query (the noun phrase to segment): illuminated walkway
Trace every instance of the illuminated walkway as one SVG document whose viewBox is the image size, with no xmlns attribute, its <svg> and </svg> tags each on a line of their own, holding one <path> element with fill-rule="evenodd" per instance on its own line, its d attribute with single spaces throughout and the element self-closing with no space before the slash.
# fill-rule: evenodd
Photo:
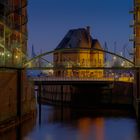
<svg viewBox="0 0 140 140">
<path fill-rule="evenodd" d="M 59 82 L 57 83 L 62 82 L 81 82 L 79 81 L 84 82 L 115 82 L 113 81 L 127 82 L 132 83 L 133 81 L 133 77 L 123 77 L 117 78 L 113 77 L 112 79 L 112 77 L 98 78 L 80 78 L 76 77 L 78 78 L 74 77 L 75 78 L 71 77 L 72 78 L 68 77 L 33 77 L 35 78 L 30 78 L 31 81 L 39 82 L 43 81 L 41 82 L 56 82 L 54 83 Z"/>
</svg>

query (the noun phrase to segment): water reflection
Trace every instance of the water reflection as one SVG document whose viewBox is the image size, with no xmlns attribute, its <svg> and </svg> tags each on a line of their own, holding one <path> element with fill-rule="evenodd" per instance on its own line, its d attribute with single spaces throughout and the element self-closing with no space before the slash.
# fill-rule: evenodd
<svg viewBox="0 0 140 140">
<path fill-rule="evenodd" d="M 135 117 L 132 115 L 133 113 L 128 111 L 110 110 L 95 110 L 79 109 L 75 109 L 54 107 L 46 105 L 43 105 L 41 111 L 41 122 L 39 122 L 39 115 L 38 115 L 36 123 L 32 120 L 28 121 L 20 126 L 5 133 L 0 135 L 0 140 L 139 140 L 140 138 L 140 128 L 136 121 Z"/>
<path fill-rule="evenodd" d="M 66 140 L 122 140 L 138 140 L 138 132 L 135 131 L 139 130 L 135 127 L 137 127 L 137 123 L 134 116 L 133 117 L 132 112 L 128 111 L 112 110 L 103 110 L 99 111 L 95 110 L 90 110 L 76 109 L 78 110 L 67 108 L 62 108 L 47 106 L 43 106 L 42 108 L 41 125 L 40 127 L 36 127 L 36 131 L 32 132 L 27 137 L 33 140 L 59 140 L 57 139 Z"/>
<path fill-rule="evenodd" d="M 63 109 L 63 114 L 61 108 L 54 108 L 52 112 L 48 115 L 48 119 L 46 121 L 47 124 L 60 125 L 60 130 L 65 131 L 70 137 L 69 139 L 82 140 L 88 140 L 92 139 L 99 140 L 110 140 L 114 139 L 115 140 L 128 138 L 134 140 L 134 137 L 133 137 L 135 130 L 136 121 L 133 115 L 132 116 L 132 112 L 119 110 L 100 110 L 102 111 L 96 110 L 77 110 L 66 108 Z M 51 136 L 55 140 L 60 136 L 55 137 L 55 130 Z M 68 139 L 65 135 L 62 134 L 62 135 L 61 139 Z M 129 127 L 130 130 L 131 128 L 131 133 L 127 134 L 127 131 Z M 122 125 L 126 123 L 127 125 L 124 126 Z M 121 131 L 120 130 L 121 128 L 125 129 Z M 128 125 L 128 128 L 126 128 L 125 127 Z M 70 134 L 72 133 L 73 135 Z"/>
</svg>

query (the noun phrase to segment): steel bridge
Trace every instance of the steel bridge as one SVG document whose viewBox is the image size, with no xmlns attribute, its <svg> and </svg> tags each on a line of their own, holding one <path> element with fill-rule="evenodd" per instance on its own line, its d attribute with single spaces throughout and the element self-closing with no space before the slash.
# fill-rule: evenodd
<svg viewBox="0 0 140 140">
<path fill-rule="evenodd" d="M 72 64 L 74 64 L 67 59 L 68 63 L 69 63 L 72 65 L 65 65 L 59 64 L 61 65 L 56 65 L 44 58 L 42 57 L 51 55 L 57 52 L 70 51 L 72 50 L 70 49 L 61 49 L 57 50 L 54 50 L 45 52 L 34 57 L 30 59 L 25 63 L 24 64 L 24 68 L 26 68 L 28 70 L 39 70 L 43 71 L 44 70 L 48 71 L 53 70 L 51 71 L 59 70 L 63 71 L 68 70 L 76 71 L 83 70 L 102 70 L 104 71 L 104 75 L 102 78 L 92 77 L 88 77 L 90 76 L 83 77 L 73 76 L 72 78 L 70 77 L 65 76 L 63 77 L 57 77 L 54 75 L 39 75 L 39 76 L 35 78 L 31 78 L 30 80 L 37 81 L 44 81 L 44 80 L 52 83 L 56 83 L 56 81 L 60 83 L 65 81 L 65 82 L 69 83 L 71 81 L 76 82 L 83 81 L 89 83 L 87 82 L 96 81 L 101 82 L 113 81 L 132 82 L 133 82 L 133 71 L 137 70 L 136 69 L 133 62 L 130 60 L 120 55 L 105 50 L 95 49 L 94 50 L 103 52 L 109 54 L 118 58 L 119 60 L 120 58 L 122 62 L 128 62 L 126 63 L 130 65 L 124 66 L 121 65 L 117 66 L 107 66 L 105 65 L 101 67 L 97 66 L 81 66 L 76 63 L 73 66 Z M 42 61 L 44 61 L 44 63 L 40 63 L 40 59 Z M 36 63 L 36 65 L 33 64 Z M 46 65 L 44 64 L 45 62 L 46 64 Z M 85 48 L 84 50 L 86 50 Z"/>
<path fill-rule="evenodd" d="M 71 77 L 67 78 L 69 77 L 34 77 L 30 78 L 30 80 L 35 82 L 36 83 L 45 83 L 49 85 L 49 84 L 54 85 L 52 84 L 57 85 L 61 85 L 63 82 L 63 85 L 67 85 L 68 83 L 68 85 L 73 83 L 75 84 L 79 84 L 83 83 L 87 84 L 98 83 L 102 84 L 105 83 L 111 83 L 115 81 L 116 82 L 121 82 L 132 83 L 134 79 L 132 78 L 134 77 L 123 77 L 119 78 L 113 77 L 109 77 L 99 78 L 101 79 L 97 78 L 89 78 Z"/>
<path fill-rule="evenodd" d="M 32 58 L 28 60 L 26 60 L 28 61 L 23 64 L 23 67 L 25 67 L 29 68 L 29 65 L 36 60 L 41 59 L 45 60 L 47 63 L 53 64 L 54 63 L 47 61 L 49 60 L 47 60 L 42 57 L 58 52 L 69 51 L 73 50 L 70 48 L 66 48 L 68 49 L 61 49 L 49 51 L 47 51 Z M 124 61 L 128 62 L 130 65 L 130 67 L 133 67 L 134 66 L 134 62 L 130 60 L 129 59 L 122 56 L 118 54 L 105 50 L 95 48 L 92 50 L 99 51 L 100 51 L 111 55 L 121 59 Z M 89 50 L 85 48 L 82 48 L 84 49 L 80 49 L 83 50 Z M 36 67 L 35 69 L 37 69 Z"/>
</svg>

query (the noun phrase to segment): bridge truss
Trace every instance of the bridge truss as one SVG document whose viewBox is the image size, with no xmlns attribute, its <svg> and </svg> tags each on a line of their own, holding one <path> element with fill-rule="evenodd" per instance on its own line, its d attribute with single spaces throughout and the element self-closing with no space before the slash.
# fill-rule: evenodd
<svg viewBox="0 0 140 140">
<path fill-rule="evenodd" d="M 101 68 L 112 68 L 114 67 L 122 69 L 127 67 L 128 68 L 134 67 L 134 62 L 131 60 L 115 53 L 105 50 L 98 49 L 94 49 L 94 50 L 103 52 L 107 54 L 109 54 L 113 57 L 111 57 L 104 63 L 104 67 Z M 70 51 L 73 49 L 60 49 L 58 50 L 54 50 L 45 52 L 34 57 L 28 60 L 24 63 L 24 67 L 28 68 L 37 69 L 37 68 L 39 69 L 43 68 L 44 70 L 45 68 L 46 67 L 47 70 L 47 66 L 46 65 L 44 68 L 44 63 L 41 63 L 42 61 L 42 60 L 46 63 L 51 65 L 48 65 L 48 69 L 49 67 L 49 66 L 53 67 L 54 66 L 53 62 L 48 61 L 48 60 L 42 57 L 47 56 L 49 56 L 57 52 Z M 70 62 L 72 66 L 79 66 L 78 62 L 73 62 L 68 58 L 66 58 L 66 59 L 69 64 Z M 65 68 L 68 68 L 68 66 L 65 66 Z M 58 68 L 60 67 L 59 65 Z M 86 50 L 85 48 L 84 50 Z M 39 64 L 43 64 L 41 65 Z"/>
<path fill-rule="evenodd" d="M 94 49 L 97 51 L 101 51 L 105 53 L 110 55 L 106 61 L 103 66 L 87 66 L 89 65 L 81 66 L 78 62 L 74 62 L 72 61 L 67 57 L 65 58 L 66 62 L 62 64 L 58 64 L 56 65 L 52 62 L 54 61 L 47 61 L 51 58 L 49 57 L 53 57 L 53 54 L 57 52 L 70 51 L 72 50 L 70 49 L 59 49 L 61 50 L 56 50 L 45 52 L 34 57 L 28 60 L 23 66 L 29 70 L 36 70 L 47 71 L 44 73 L 47 73 L 46 76 L 55 77 L 56 77 L 55 72 L 56 71 L 71 71 L 75 72 L 82 71 L 92 71 L 96 72 L 97 71 L 101 71 L 103 72 L 103 76 L 102 78 L 112 79 L 114 79 L 119 78 L 119 79 L 124 81 L 125 80 L 127 81 L 131 79 L 132 82 L 133 76 L 133 72 L 135 69 L 133 61 L 130 60 L 124 57 L 109 51 L 104 50 Z M 87 73 L 85 77 L 80 77 L 75 74 L 75 76 L 73 73 L 72 77 L 75 78 L 85 78 L 98 79 L 94 76 L 92 76 L 88 74 Z M 70 78 L 70 76 L 63 75 L 63 77 L 68 78 Z M 47 56 L 49 58 L 43 58 Z M 98 77 L 99 80 L 101 77 L 100 78 Z M 39 76 L 41 76 L 40 74 Z"/>
</svg>

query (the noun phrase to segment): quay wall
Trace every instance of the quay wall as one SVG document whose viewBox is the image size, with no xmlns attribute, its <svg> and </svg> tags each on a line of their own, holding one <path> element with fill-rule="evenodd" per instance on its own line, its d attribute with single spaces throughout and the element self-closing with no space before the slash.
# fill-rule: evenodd
<svg viewBox="0 0 140 140">
<path fill-rule="evenodd" d="M 29 82 L 26 76 L 26 71 L 24 70 L 21 71 L 20 76 L 20 80 L 19 82 L 17 70 L 3 70 L 5 71 L 0 71 L 0 127 L 1 129 L 1 125 L 14 120 L 18 120 L 18 123 L 24 115 L 25 117 L 28 114 L 34 114 L 36 110 L 36 100 L 35 98 L 33 84 Z M 19 110 L 20 112 L 20 116 L 19 115 Z M 19 89 L 20 86 L 20 90 Z M 20 91 L 21 91 L 20 93 L 19 92 Z M 20 96 L 18 95 L 20 94 Z M 20 99 L 18 98 L 20 97 Z M 18 101 L 20 100 L 20 102 Z M 19 107 L 20 105 L 20 109 Z M 22 117 L 20 118 L 18 117 Z M 16 121 L 15 122 L 16 124 Z"/>
<path fill-rule="evenodd" d="M 127 105 L 131 106 L 133 103 L 133 83 L 117 82 L 118 81 L 114 82 L 110 85 L 106 86 L 98 85 L 90 84 L 92 85 L 50 85 L 42 86 L 42 90 L 41 95 L 42 102 L 52 104 L 61 105 L 62 103 L 68 105 L 66 104 L 73 106 L 90 106 L 111 105 L 122 105 L 127 106 Z"/>
</svg>

